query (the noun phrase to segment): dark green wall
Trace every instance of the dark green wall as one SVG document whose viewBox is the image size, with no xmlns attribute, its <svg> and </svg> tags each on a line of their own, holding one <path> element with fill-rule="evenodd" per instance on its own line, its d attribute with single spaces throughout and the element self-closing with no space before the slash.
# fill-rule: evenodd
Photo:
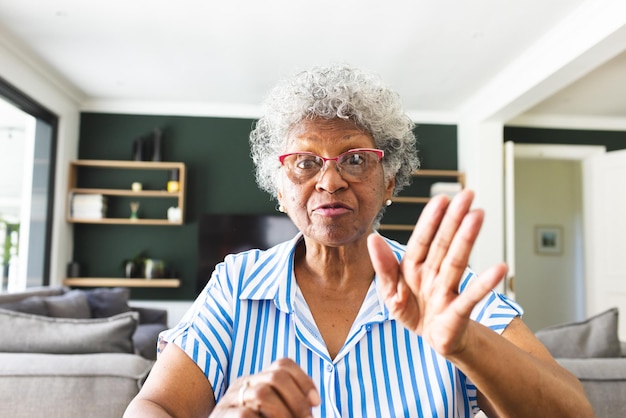
<svg viewBox="0 0 626 418">
<path fill-rule="evenodd" d="M 517 143 L 556 144 L 587 145 L 602 145 L 606 146 L 607 151 L 612 151 L 626 148 L 626 131 L 607 131 L 585 130 L 552 129 L 544 128 L 514 127 L 508 127 L 504 126 L 504 141 L 513 141 Z"/>
<path fill-rule="evenodd" d="M 144 250 L 150 257 L 166 259 L 176 270 L 182 281 L 181 287 L 176 289 L 132 289 L 132 297 L 140 299 L 192 299 L 196 296 L 195 287 L 197 260 L 196 248 L 198 218 L 201 213 L 275 213 L 275 202 L 257 188 L 254 178 L 253 165 L 249 156 L 248 136 L 254 121 L 250 119 L 169 116 L 125 115 L 116 114 L 82 113 L 78 154 L 80 159 L 132 160 L 132 143 L 138 137 L 150 134 L 155 127 L 163 130 L 163 161 L 183 161 L 187 167 L 185 224 L 181 226 L 102 225 L 74 224 L 74 259 L 82 265 L 87 275 L 93 277 L 121 277 L 123 273 L 121 267 L 123 260 Z M 447 125 L 418 125 L 415 130 L 423 168 L 455 170 L 457 166 L 457 126 Z M 134 179 L 128 178 L 128 188 Z M 394 217 L 390 210 L 388 216 Z M 394 222 L 392 218 L 384 220 Z"/>
</svg>

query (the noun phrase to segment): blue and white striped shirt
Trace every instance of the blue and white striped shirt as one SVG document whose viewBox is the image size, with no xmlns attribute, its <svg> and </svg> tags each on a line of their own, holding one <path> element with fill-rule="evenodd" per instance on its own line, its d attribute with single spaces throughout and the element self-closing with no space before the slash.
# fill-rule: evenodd
<svg viewBox="0 0 626 418">
<path fill-rule="evenodd" d="M 296 244 L 301 238 L 300 234 L 293 239 L 265 251 L 253 250 L 229 256 L 217 266 L 208 284 L 178 325 L 162 334 L 161 339 L 178 345 L 193 359 L 204 372 L 213 388 L 218 403 L 228 387 L 229 382 L 241 376 L 258 373 L 279 358 L 289 357 L 299 364 L 314 381 L 320 393 L 322 404 L 312 410 L 315 417 L 466 417 L 477 413 L 476 388 L 458 369 L 428 346 L 421 337 L 409 331 L 391 317 L 384 303 L 375 277 L 345 343 L 335 358 L 331 359 L 309 309 L 296 283 L 293 263 Z M 472 318 L 499 333 L 522 311 L 521 306 L 492 291 L 474 308 Z M 387 239 L 398 260 L 404 255 L 405 247 Z M 468 269 L 460 286 L 461 292 L 475 275 Z"/>
</svg>

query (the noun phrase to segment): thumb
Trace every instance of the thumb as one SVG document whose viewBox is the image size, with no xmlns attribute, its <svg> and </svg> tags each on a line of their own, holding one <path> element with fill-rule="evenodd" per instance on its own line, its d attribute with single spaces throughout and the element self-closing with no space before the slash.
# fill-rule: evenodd
<svg viewBox="0 0 626 418">
<path fill-rule="evenodd" d="M 373 233 L 368 236 L 367 243 L 371 261 L 374 269 L 381 282 L 384 297 L 388 298 L 396 294 L 397 290 L 398 280 L 400 276 L 399 264 L 390 247 L 379 234 Z"/>
</svg>

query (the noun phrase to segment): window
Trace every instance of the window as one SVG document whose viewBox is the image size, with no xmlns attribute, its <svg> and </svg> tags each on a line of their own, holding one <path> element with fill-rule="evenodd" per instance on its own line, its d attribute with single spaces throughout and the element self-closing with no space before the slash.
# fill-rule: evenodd
<svg viewBox="0 0 626 418">
<path fill-rule="evenodd" d="M 19 290 L 29 287 L 49 284 L 50 251 L 56 151 L 57 117 L 4 80 L 0 78 L 0 285 L 0 291 Z"/>
</svg>

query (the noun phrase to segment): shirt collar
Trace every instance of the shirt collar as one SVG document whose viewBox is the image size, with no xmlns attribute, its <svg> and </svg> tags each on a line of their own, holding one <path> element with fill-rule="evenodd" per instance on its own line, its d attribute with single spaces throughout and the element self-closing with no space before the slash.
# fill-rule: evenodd
<svg viewBox="0 0 626 418">
<path fill-rule="evenodd" d="M 290 240 L 277 245 L 267 250 L 260 252 L 259 256 L 243 279 L 239 300 L 274 300 L 278 309 L 288 313 L 293 312 L 293 303 L 296 292 L 296 283 L 294 273 L 294 256 L 297 245 L 302 239 L 302 233 L 298 233 L 295 237 Z M 385 305 L 382 295 L 380 282 L 375 275 L 374 284 L 377 302 L 380 308 L 379 313 L 383 319 L 389 319 L 389 311 Z M 404 246 L 394 241 L 385 238 L 399 261 L 404 254 Z"/>
<path fill-rule="evenodd" d="M 292 312 L 292 302 L 295 295 L 295 279 L 293 273 L 294 254 L 297 245 L 302 238 L 302 233 L 298 233 L 295 237 L 290 240 L 277 245 L 265 251 L 260 252 L 259 256 L 255 261 L 243 280 L 239 299 L 260 300 L 274 300 L 279 310 L 287 312 Z"/>
</svg>

